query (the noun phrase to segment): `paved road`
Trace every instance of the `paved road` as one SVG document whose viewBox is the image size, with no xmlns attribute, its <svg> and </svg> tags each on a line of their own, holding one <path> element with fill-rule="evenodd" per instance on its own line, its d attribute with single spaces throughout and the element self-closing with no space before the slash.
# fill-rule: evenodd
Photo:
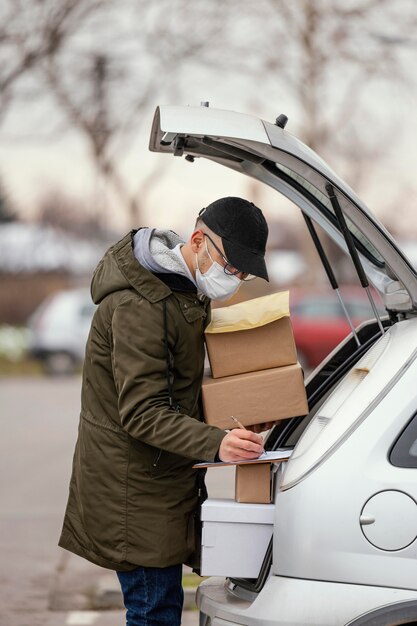
<svg viewBox="0 0 417 626">
<path fill-rule="evenodd" d="M 0 626 L 54 626 L 69 625 L 118 626 L 124 624 L 123 612 L 119 611 L 88 611 L 86 603 L 92 586 L 107 572 L 61 550 L 56 545 L 59 536 L 67 494 L 67 489 L 77 428 L 80 402 L 80 379 L 75 377 L 66 379 L 27 378 L 0 379 L 0 419 L 1 423 L 0 460 Z M 233 497 L 233 470 L 226 468 L 209 471 L 208 482 L 209 492 L 212 497 Z M 197 613 L 188 611 L 184 616 L 183 626 L 195 626 L 198 622 Z"/>
</svg>

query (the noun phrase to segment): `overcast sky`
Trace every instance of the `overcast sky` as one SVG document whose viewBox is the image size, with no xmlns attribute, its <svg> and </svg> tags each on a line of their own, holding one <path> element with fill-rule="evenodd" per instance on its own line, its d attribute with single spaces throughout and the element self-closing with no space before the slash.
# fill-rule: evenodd
<svg viewBox="0 0 417 626">
<path fill-rule="evenodd" d="M 154 109 L 159 104 L 199 105 L 202 100 L 210 100 L 210 106 L 255 114 L 272 122 L 283 111 L 289 118 L 287 130 L 296 134 L 299 123 L 297 104 L 286 91 L 284 86 L 276 88 L 273 74 L 263 71 L 254 77 L 239 73 L 209 71 L 203 66 L 191 63 L 185 69 L 179 67 L 175 90 L 156 96 L 147 108 L 131 146 L 123 161 L 123 173 L 134 189 L 145 173 L 160 169 L 161 173 L 146 198 L 142 221 L 144 225 L 167 226 L 184 230 L 199 208 L 217 197 L 225 195 L 246 195 L 250 190 L 250 181 L 230 170 L 201 159 L 191 164 L 180 158 L 150 153 L 147 147 Z M 41 98 L 12 109 L 3 124 L 0 134 L 0 176 L 7 191 L 24 217 L 35 215 L 40 199 L 50 190 L 61 190 L 93 206 L 102 196 L 102 186 L 92 166 L 85 140 L 77 133 L 67 129 L 65 123 L 48 98 Z M 416 227 L 416 190 L 415 175 L 417 124 L 415 113 L 417 101 L 417 89 L 415 85 L 401 92 L 393 86 L 391 91 L 376 86 L 371 86 L 366 96 L 369 114 L 364 120 L 356 120 L 356 127 L 368 136 L 381 138 L 381 151 L 369 165 L 359 193 L 371 209 L 383 219 L 396 205 L 405 233 Z M 274 192 L 266 189 L 258 199 L 267 215 L 291 216 L 293 210 Z M 107 195 L 106 222 L 123 230 L 129 226 L 126 216 L 112 195 Z M 416 49 L 407 46 L 403 63 L 415 62 Z M 327 161 L 340 174 L 338 158 L 328 154 Z M 327 116 L 326 101 L 322 102 L 322 115 Z M 161 74 L 161 85 L 169 78 Z M 250 94 L 258 90 L 256 102 Z M 335 78 L 342 84 L 344 75 Z M 394 204 L 398 197 L 401 207 Z"/>
</svg>

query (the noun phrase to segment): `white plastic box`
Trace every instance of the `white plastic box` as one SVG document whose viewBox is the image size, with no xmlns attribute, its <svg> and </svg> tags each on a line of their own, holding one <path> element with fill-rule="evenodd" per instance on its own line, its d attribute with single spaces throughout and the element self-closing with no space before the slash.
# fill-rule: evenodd
<svg viewBox="0 0 417 626">
<path fill-rule="evenodd" d="M 202 506 L 202 541 L 201 576 L 224 576 L 250 578 L 256 578 L 259 573 L 273 530 L 275 504 L 251 504 L 241 503 L 226 499 L 207 499 Z"/>
</svg>

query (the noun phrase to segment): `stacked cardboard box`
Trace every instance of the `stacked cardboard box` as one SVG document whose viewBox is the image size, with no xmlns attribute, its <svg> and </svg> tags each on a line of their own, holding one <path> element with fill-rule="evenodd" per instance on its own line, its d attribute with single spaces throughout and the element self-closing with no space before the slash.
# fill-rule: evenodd
<svg viewBox="0 0 417 626">
<path fill-rule="evenodd" d="M 289 316 L 284 316 L 279 319 L 261 326 L 230 332 L 210 332 L 206 332 L 205 336 L 212 377 L 216 379 L 244 373 L 260 371 L 295 364 L 297 360 L 296 350 Z M 215 309 L 212 314 L 215 318 L 219 313 Z"/>
<path fill-rule="evenodd" d="M 272 491 L 273 485 L 272 476 L 273 478 L 272 468 L 270 463 L 256 463 L 248 464 L 236 465 L 235 476 L 235 501 L 243 503 L 271 503 L 273 495 Z"/>
<path fill-rule="evenodd" d="M 307 413 L 308 409 L 302 369 L 297 362 L 296 351 L 289 314 L 289 296 L 288 291 L 212 311 L 212 322 L 206 330 L 206 342 L 211 371 L 203 380 L 202 397 L 206 423 L 226 429 L 233 428 L 234 423 L 230 416 L 235 416 L 245 427 L 266 422 L 275 422 Z M 270 502 L 269 477 L 270 466 L 264 467 L 256 464 L 237 468 L 236 473 L 236 499 L 240 502 Z M 251 482 L 263 485 L 264 491 L 262 495 L 254 489 L 246 489 Z"/>
<path fill-rule="evenodd" d="M 216 379 L 208 375 L 204 377 L 202 395 L 206 423 L 227 429 L 235 426 L 230 416 L 235 416 L 244 426 L 248 426 L 272 421 L 276 421 L 308 413 L 307 409 L 303 376 L 301 367 L 297 364 L 242 374 Z"/>
</svg>

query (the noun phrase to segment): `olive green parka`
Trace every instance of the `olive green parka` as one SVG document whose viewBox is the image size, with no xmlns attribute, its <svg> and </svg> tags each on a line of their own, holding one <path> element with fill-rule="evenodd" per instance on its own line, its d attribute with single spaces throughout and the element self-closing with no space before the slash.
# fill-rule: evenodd
<svg viewBox="0 0 417 626">
<path fill-rule="evenodd" d="M 209 300 L 200 301 L 194 293 L 171 290 L 165 283 L 140 265 L 132 253 L 133 231 L 108 250 L 94 272 L 91 288 L 92 297 L 97 306 L 87 343 L 83 375 L 80 420 L 67 506 L 59 545 L 103 567 L 124 571 L 139 566 L 163 567 L 186 562 L 195 566 L 196 514 L 198 507 L 198 472 L 191 467 L 196 460 L 214 461 L 225 432 L 201 421 L 199 398 L 204 364 L 203 332 L 209 316 Z M 175 408 L 170 406 L 168 383 L 170 371 Z"/>
</svg>

